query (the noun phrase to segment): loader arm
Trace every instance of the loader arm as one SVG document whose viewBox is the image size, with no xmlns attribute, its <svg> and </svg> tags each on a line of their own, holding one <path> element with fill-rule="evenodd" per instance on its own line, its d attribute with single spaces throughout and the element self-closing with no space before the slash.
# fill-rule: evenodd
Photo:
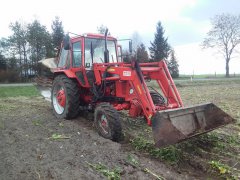
<svg viewBox="0 0 240 180">
<path fill-rule="evenodd" d="M 159 110 L 169 109 L 176 108 L 184 106 L 183 105 L 182 101 L 175 85 L 167 68 L 165 61 L 161 61 L 156 63 L 143 63 L 139 64 L 137 61 L 133 61 L 131 64 L 117 63 L 94 64 L 94 72 L 96 80 L 96 84 L 99 85 L 101 84 L 103 79 L 102 75 L 105 71 L 116 76 L 108 77 L 104 78 L 105 81 L 122 80 L 128 81 L 131 85 L 136 95 L 138 101 L 142 109 L 143 113 L 146 118 L 148 125 L 151 125 L 151 119 L 154 114 Z M 167 104 L 160 107 L 155 106 L 146 83 L 145 78 L 147 77 L 153 79 L 151 80 L 156 80 L 159 86 L 167 100 Z"/>
<path fill-rule="evenodd" d="M 158 82 L 159 87 L 163 93 L 167 100 L 167 105 L 169 105 L 165 108 L 169 109 L 181 107 L 183 107 L 183 103 L 175 84 L 171 76 L 166 64 L 164 60 L 161 60 L 163 61 L 152 63 L 142 63 L 140 64 L 142 73 L 144 77 L 148 78 L 152 80 L 156 80 L 157 84 Z"/>
<path fill-rule="evenodd" d="M 139 102 L 145 117 L 146 117 L 148 125 L 151 125 L 151 118 L 154 114 L 156 111 L 153 102 L 141 71 L 137 72 L 136 67 L 128 66 L 124 66 L 127 64 L 119 63 L 113 63 L 97 64 L 97 63 L 93 65 L 93 67 L 97 86 L 98 85 L 102 84 L 102 80 L 107 81 L 128 81 L 134 90 L 135 93 Z M 106 77 L 103 79 L 102 73 L 107 72 L 114 75 L 115 76 L 110 77 Z M 102 66 L 105 65 L 107 66 Z"/>
</svg>

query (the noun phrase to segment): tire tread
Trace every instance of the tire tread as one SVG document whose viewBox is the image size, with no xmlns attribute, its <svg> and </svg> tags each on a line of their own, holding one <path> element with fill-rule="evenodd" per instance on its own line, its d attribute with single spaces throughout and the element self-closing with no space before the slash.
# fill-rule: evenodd
<svg viewBox="0 0 240 180">
<path fill-rule="evenodd" d="M 114 141 L 119 142 L 122 138 L 122 128 L 120 120 L 120 118 L 119 114 L 115 108 L 114 110 L 114 107 L 108 103 L 103 102 L 103 103 L 98 104 L 95 110 L 94 117 L 94 123 L 97 130 L 100 135 L 108 139 L 110 139 Z M 111 137 L 106 137 L 103 135 L 101 133 L 99 129 L 98 124 L 97 113 L 99 113 L 99 111 L 102 111 L 107 117 L 111 132 Z"/>
</svg>

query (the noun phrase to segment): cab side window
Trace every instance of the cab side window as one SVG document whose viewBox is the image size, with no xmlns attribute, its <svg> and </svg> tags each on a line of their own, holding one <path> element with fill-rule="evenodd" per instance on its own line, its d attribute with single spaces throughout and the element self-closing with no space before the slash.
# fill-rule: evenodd
<svg viewBox="0 0 240 180">
<path fill-rule="evenodd" d="M 68 59 L 69 50 L 66 50 L 63 48 L 62 47 L 60 57 L 58 65 L 58 67 L 62 67 L 66 66 L 66 63 Z"/>
<path fill-rule="evenodd" d="M 73 51 L 72 62 L 72 66 L 75 67 L 80 67 L 82 64 L 82 55 L 81 46 L 81 42 L 76 42 L 74 43 L 73 44 Z"/>
</svg>

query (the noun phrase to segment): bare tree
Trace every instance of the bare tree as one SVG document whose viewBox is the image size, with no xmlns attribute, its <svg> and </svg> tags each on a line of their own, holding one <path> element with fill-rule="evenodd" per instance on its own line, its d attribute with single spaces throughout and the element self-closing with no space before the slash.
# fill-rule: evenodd
<svg viewBox="0 0 240 180">
<path fill-rule="evenodd" d="M 231 59 L 234 52 L 236 52 L 236 48 L 240 43 L 240 15 L 236 16 L 228 14 L 220 14 L 222 15 L 217 15 L 211 20 L 212 28 L 207 34 L 207 38 L 203 41 L 203 47 L 206 48 L 217 48 L 220 53 L 224 56 L 226 63 L 226 77 L 229 77 L 229 63 Z"/>
<path fill-rule="evenodd" d="M 10 23 L 10 26 L 9 26 L 13 33 L 14 34 L 10 36 L 9 39 L 11 43 L 13 48 L 15 49 L 16 53 L 19 57 L 18 64 L 19 62 L 20 73 L 21 79 L 23 76 L 23 71 L 25 79 L 28 75 L 28 67 L 27 50 L 28 52 L 26 36 L 27 36 L 27 28 L 25 24 L 17 21 L 14 23 Z"/>
</svg>

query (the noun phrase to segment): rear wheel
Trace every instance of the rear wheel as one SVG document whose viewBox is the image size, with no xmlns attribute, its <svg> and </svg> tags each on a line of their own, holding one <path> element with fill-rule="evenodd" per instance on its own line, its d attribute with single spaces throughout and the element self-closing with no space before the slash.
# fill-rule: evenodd
<svg viewBox="0 0 240 180">
<path fill-rule="evenodd" d="M 108 103 L 101 103 L 96 107 L 94 115 L 94 123 L 98 133 L 102 136 L 107 139 L 110 139 L 117 142 L 121 140 L 122 134 L 122 129 L 118 112 L 113 108 L 113 106 Z"/>
<path fill-rule="evenodd" d="M 79 105 L 80 101 L 80 95 L 79 88 L 76 82 L 75 82 L 64 75 L 60 75 L 55 78 L 53 82 L 52 93 L 52 103 L 53 111 L 56 117 L 59 118 L 70 119 L 75 118 L 78 114 Z"/>
</svg>

